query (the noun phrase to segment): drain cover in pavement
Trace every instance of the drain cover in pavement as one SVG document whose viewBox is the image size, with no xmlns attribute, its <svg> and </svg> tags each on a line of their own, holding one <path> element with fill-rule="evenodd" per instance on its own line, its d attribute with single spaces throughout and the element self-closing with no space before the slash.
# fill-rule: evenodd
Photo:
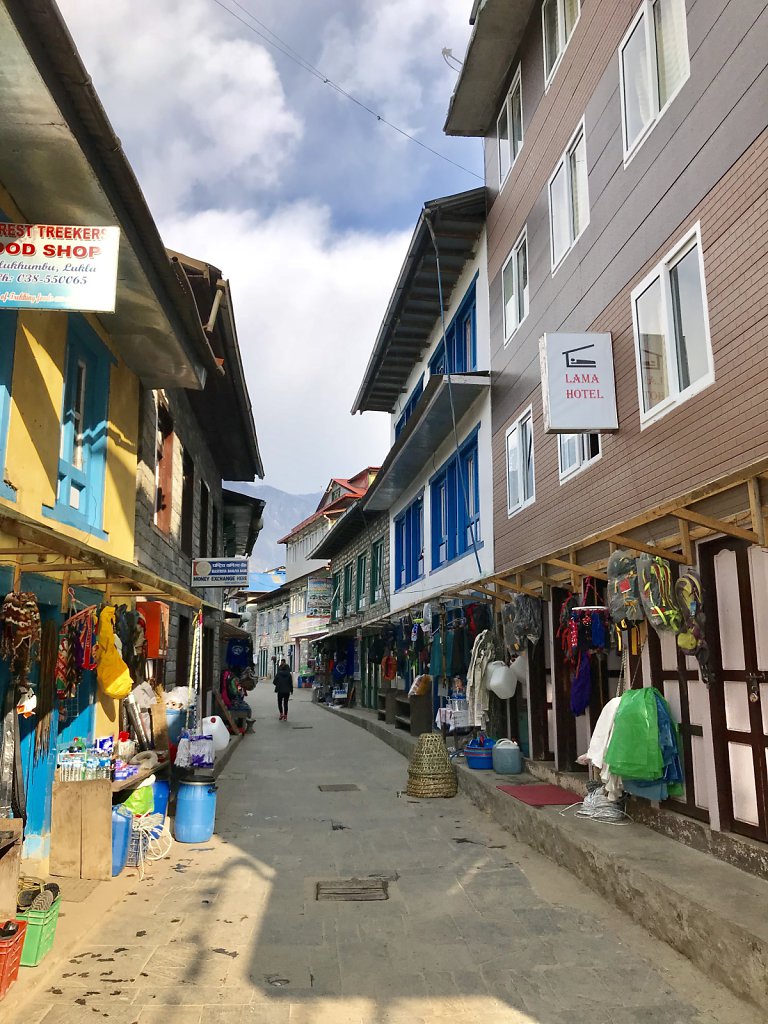
<svg viewBox="0 0 768 1024">
<path fill-rule="evenodd" d="M 388 881 L 384 879 L 344 879 L 317 883 L 316 894 L 317 901 L 375 901 L 388 900 Z"/>
<path fill-rule="evenodd" d="M 344 792 L 359 791 L 359 787 L 354 784 L 328 784 L 324 785 L 319 785 L 318 789 L 323 792 Z"/>
</svg>

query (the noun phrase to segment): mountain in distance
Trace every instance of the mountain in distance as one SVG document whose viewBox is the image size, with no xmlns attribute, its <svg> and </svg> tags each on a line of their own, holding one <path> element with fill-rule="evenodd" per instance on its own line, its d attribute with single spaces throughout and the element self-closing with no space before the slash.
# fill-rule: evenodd
<svg viewBox="0 0 768 1024">
<path fill-rule="evenodd" d="M 263 527 L 257 539 L 250 562 L 250 570 L 254 572 L 266 571 L 285 564 L 286 551 L 285 546 L 277 543 L 278 539 L 289 533 L 292 528 L 312 514 L 316 509 L 323 492 L 312 494 L 291 494 L 263 483 L 239 483 L 226 485 L 232 489 L 264 500 L 266 504 L 263 515 Z"/>
</svg>

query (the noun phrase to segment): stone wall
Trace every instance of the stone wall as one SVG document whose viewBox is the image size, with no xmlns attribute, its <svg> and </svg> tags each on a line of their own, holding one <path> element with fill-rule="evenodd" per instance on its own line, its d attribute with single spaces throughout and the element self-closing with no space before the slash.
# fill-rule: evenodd
<svg viewBox="0 0 768 1024">
<path fill-rule="evenodd" d="M 390 549 L 389 512 L 378 513 L 372 513 L 368 518 L 365 526 L 345 548 L 331 559 L 331 573 L 343 572 L 346 565 L 351 562 L 353 566 L 353 586 L 356 599 L 356 589 L 357 559 L 360 554 L 367 553 L 367 580 L 366 585 L 368 604 L 364 611 L 344 616 L 343 603 L 340 609 L 341 618 L 330 623 L 330 635 L 342 633 L 388 614 L 389 608 Z M 372 544 L 379 539 L 384 539 L 384 555 L 382 571 L 383 598 L 370 605 L 371 586 Z"/>
</svg>

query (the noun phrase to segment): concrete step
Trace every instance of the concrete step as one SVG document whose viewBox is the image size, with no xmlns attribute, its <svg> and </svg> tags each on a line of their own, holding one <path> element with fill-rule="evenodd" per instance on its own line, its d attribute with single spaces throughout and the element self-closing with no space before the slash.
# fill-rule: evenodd
<svg viewBox="0 0 768 1024">
<path fill-rule="evenodd" d="M 459 789 L 510 833 L 575 875 L 583 883 L 630 915 L 634 920 L 688 958 L 706 974 L 768 1012 L 768 882 L 636 823 L 608 824 L 575 817 L 574 812 L 555 807 L 533 808 L 497 790 L 499 784 L 539 782 L 531 775 L 501 777 L 492 772 L 473 770 L 457 762 Z M 408 757 L 417 740 L 378 721 L 372 712 L 342 709 L 330 711 L 365 729 Z"/>
</svg>

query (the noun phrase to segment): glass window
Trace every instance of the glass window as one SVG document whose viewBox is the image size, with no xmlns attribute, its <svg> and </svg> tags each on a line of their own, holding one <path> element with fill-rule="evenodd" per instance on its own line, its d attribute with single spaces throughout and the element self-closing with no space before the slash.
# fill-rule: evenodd
<svg viewBox="0 0 768 1024">
<path fill-rule="evenodd" d="M 641 405 L 641 418 L 645 419 L 673 405 L 711 383 L 714 374 L 699 230 L 699 226 L 632 292 L 633 312 Z"/>
<path fill-rule="evenodd" d="M 579 433 L 575 434 L 558 434 L 559 458 L 559 473 L 561 480 L 567 479 L 596 459 L 600 454 L 600 435 L 596 433 Z"/>
<path fill-rule="evenodd" d="M 357 565 L 356 605 L 356 610 L 361 611 L 365 609 L 367 602 L 367 555 L 364 553 L 358 556 Z"/>
<path fill-rule="evenodd" d="M 530 408 L 511 426 L 507 433 L 507 463 L 508 511 L 510 515 L 535 500 L 535 487 L 532 412 Z"/>
<path fill-rule="evenodd" d="M 371 559 L 371 599 L 372 603 L 382 599 L 384 595 L 383 584 L 384 562 L 384 539 L 382 538 L 372 544 Z"/>
<path fill-rule="evenodd" d="M 544 47 L 545 80 L 548 85 L 553 76 L 578 20 L 580 13 L 580 0 L 544 0 L 542 12 Z"/>
<path fill-rule="evenodd" d="M 582 123 L 560 160 L 550 180 L 549 190 L 551 247 L 551 257 L 553 270 L 559 265 L 575 243 L 589 222 L 588 176 L 584 125 Z"/>
<path fill-rule="evenodd" d="M 430 482 L 431 528 L 431 565 L 433 570 L 470 550 L 479 539 L 480 521 L 478 459 L 478 433 L 476 428 L 461 445 L 457 453 L 450 457 L 437 472 Z"/>
<path fill-rule="evenodd" d="M 396 590 L 409 584 L 424 575 L 424 554 L 423 545 L 424 533 L 423 510 L 423 498 L 419 497 L 413 501 L 395 521 L 395 570 Z"/>
<path fill-rule="evenodd" d="M 502 281 L 505 339 L 509 339 L 528 314 L 528 268 L 527 229 L 524 230 L 514 246 L 502 270 Z"/>
<path fill-rule="evenodd" d="M 343 599 L 344 615 L 351 615 L 353 608 L 353 566 L 351 562 L 344 567 L 344 590 Z"/>
<path fill-rule="evenodd" d="M 619 58 L 625 159 L 638 146 L 686 81 L 690 72 L 685 5 L 685 0 L 644 0 L 637 16 L 619 48 Z"/>
<path fill-rule="evenodd" d="M 502 186 L 523 145 L 523 128 L 521 78 L 521 72 L 519 66 L 509 92 L 506 98 L 497 122 L 497 137 L 499 168 L 499 182 Z"/>
<path fill-rule="evenodd" d="M 332 621 L 337 621 L 341 616 L 342 588 L 342 572 L 338 571 L 333 574 L 333 586 L 331 606 L 331 617 Z"/>
</svg>

